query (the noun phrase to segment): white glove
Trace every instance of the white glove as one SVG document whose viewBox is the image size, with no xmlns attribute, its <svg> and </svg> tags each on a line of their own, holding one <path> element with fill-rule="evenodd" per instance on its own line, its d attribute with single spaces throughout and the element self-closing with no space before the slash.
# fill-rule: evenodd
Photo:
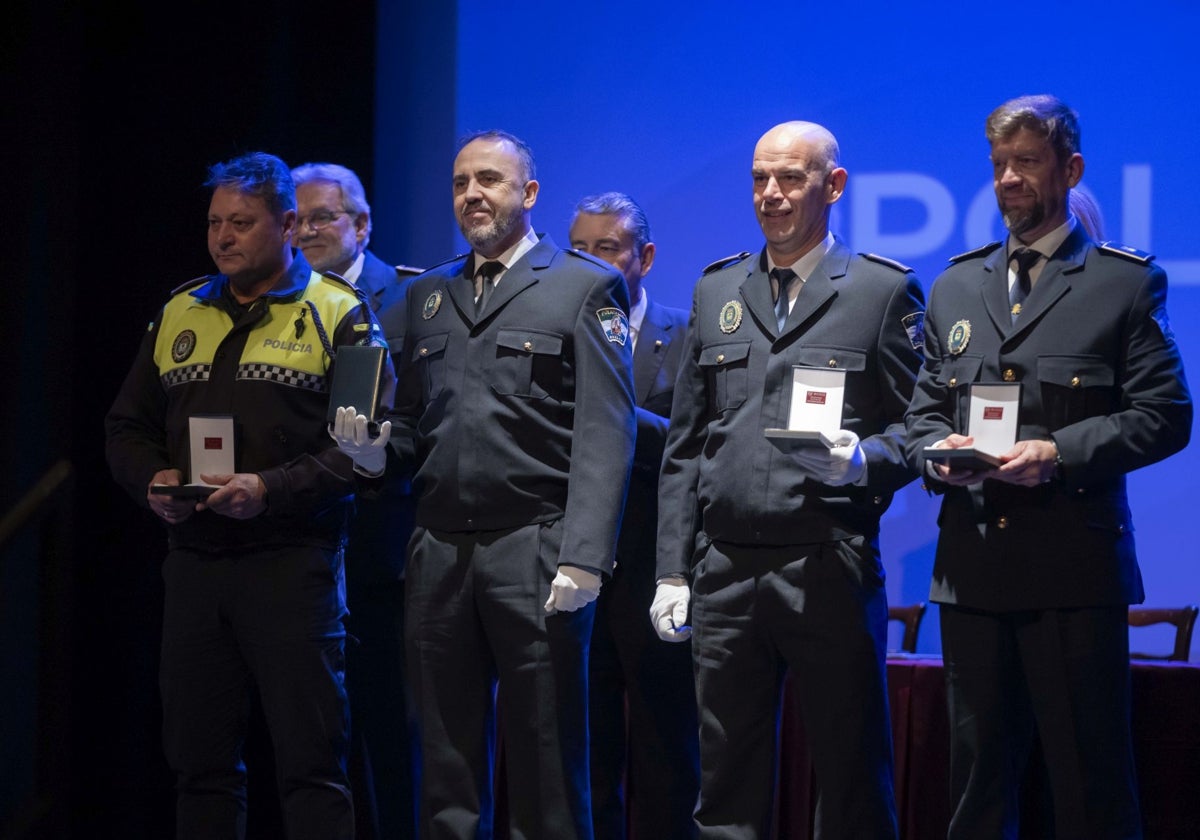
<svg viewBox="0 0 1200 840">
<path fill-rule="evenodd" d="M 391 428 L 390 421 L 385 421 L 380 425 L 378 437 L 371 438 L 368 428 L 368 417 L 357 413 L 353 406 L 338 408 L 329 433 L 340 449 L 354 461 L 355 471 L 370 477 L 377 477 L 383 474 L 386 463 L 386 454 Z"/>
<path fill-rule="evenodd" d="M 658 636 L 666 642 L 682 642 L 691 637 L 692 627 L 686 623 L 690 598 L 690 589 L 686 581 L 667 578 L 657 584 L 655 595 L 649 611 L 650 619 Z"/>
<path fill-rule="evenodd" d="M 550 595 L 544 605 L 545 612 L 549 614 L 556 612 L 571 612 L 579 609 L 597 599 L 601 586 L 601 577 L 593 572 L 574 566 L 560 565 L 552 582 Z"/>
<path fill-rule="evenodd" d="M 805 447 L 797 451 L 795 458 L 802 470 L 815 479 L 827 485 L 838 486 L 855 483 L 863 474 L 866 468 L 865 457 L 858 437 L 853 431 L 839 430 L 834 438 L 835 447 L 827 449 L 822 446 Z"/>
</svg>

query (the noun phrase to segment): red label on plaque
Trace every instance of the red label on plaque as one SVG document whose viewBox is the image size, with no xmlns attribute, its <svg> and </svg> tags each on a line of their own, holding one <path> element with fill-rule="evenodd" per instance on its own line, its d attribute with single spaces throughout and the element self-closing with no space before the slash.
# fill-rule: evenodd
<svg viewBox="0 0 1200 840">
<path fill-rule="evenodd" d="M 1003 417 L 1003 406 L 990 406 L 988 407 L 984 407 L 982 418 L 985 420 L 1001 420 Z"/>
<path fill-rule="evenodd" d="M 826 402 L 827 392 L 815 391 L 808 391 L 806 394 L 806 403 L 811 404 L 824 405 Z"/>
<path fill-rule="evenodd" d="M 223 449 L 223 442 L 221 437 L 215 436 L 210 437 L 206 436 L 203 441 L 204 449 L 207 450 L 219 450 Z"/>
</svg>

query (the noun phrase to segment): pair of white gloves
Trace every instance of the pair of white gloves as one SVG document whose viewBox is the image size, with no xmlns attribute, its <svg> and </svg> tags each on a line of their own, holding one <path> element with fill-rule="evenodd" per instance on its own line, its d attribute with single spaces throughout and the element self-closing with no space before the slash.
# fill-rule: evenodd
<svg viewBox="0 0 1200 840">
<path fill-rule="evenodd" d="M 843 429 L 835 434 L 833 447 L 814 446 L 799 448 L 791 457 L 805 473 L 819 482 L 832 486 L 841 486 L 855 483 L 861 478 L 866 468 L 865 458 L 858 435 L 851 431 Z"/>
<path fill-rule="evenodd" d="M 384 472 L 391 424 L 385 420 L 380 426 L 378 436 L 371 437 L 367 417 L 358 413 L 353 406 L 338 408 L 329 432 L 339 449 L 352 459 L 355 471 L 367 477 L 378 477 Z M 543 606 L 546 613 L 575 611 L 597 599 L 601 586 L 601 577 L 596 573 L 577 567 L 560 565 L 552 582 L 550 596 Z"/>
<path fill-rule="evenodd" d="M 811 477 L 827 485 L 840 486 L 857 482 L 865 471 L 865 458 L 858 436 L 850 430 L 840 430 L 834 439 L 834 447 L 805 447 L 795 452 L 793 457 L 803 471 Z M 649 612 L 651 621 L 658 636 L 667 642 L 681 642 L 690 638 L 693 629 L 687 623 L 690 595 L 690 586 L 682 577 L 668 576 L 659 582 Z"/>
</svg>

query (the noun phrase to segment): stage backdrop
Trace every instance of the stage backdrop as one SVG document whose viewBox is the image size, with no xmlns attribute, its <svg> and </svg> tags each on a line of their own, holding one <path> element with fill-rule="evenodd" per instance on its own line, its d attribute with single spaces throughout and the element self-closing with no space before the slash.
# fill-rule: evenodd
<svg viewBox="0 0 1200 840">
<path fill-rule="evenodd" d="M 951 256 L 1000 237 L 983 126 L 987 112 L 1006 99 L 1026 93 L 1056 93 L 1079 112 L 1086 169 L 1083 184 L 1103 208 L 1106 237 L 1154 253 L 1170 275 L 1170 316 L 1194 380 L 1200 380 L 1200 206 L 1195 138 L 1200 135 L 1200 109 L 1188 106 L 1200 81 L 1193 35 L 1199 15 L 1189 2 L 1139 3 L 1136 19 L 1109 13 L 1104 4 L 1052 3 L 1033 9 L 969 4 L 857 3 L 837 9 L 810 3 L 651 3 L 620 0 L 581 6 L 548 2 L 513 5 L 461 0 L 457 5 L 455 134 L 485 128 L 505 128 L 526 140 L 535 151 L 541 188 L 534 225 L 564 245 L 573 204 L 585 194 L 614 189 L 630 193 L 647 211 L 659 252 L 647 286 L 653 298 L 686 309 L 700 269 L 717 258 L 763 245 L 752 208 L 749 168 L 756 138 L 775 123 L 795 118 L 820 122 L 837 135 L 849 177 L 847 193 L 835 208 L 833 227 L 855 250 L 877 252 L 912 265 L 927 288 Z M 1200 458 L 1195 444 L 1173 459 L 1131 475 L 1130 485 L 1148 604 L 1169 605 L 1200 601 L 1200 567 L 1194 534 Z M 915 484 L 899 494 L 884 521 L 883 546 L 891 602 L 923 601 L 928 595 L 937 504 Z M 451 148 L 430 158 L 436 191 L 420 198 L 426 215 L 441 213 L 457 253 L 467 249 L 452 221 L 450 187 Z M 922 651 L 940 651 L 936 609 L 931 609 L 921 634 Z M 392 85 L 380 78 L 378 112 L 387 113 Z M 404 193 L 403 184 L 375 183 L 376 195 Z M 390 151 L 379 146 L 376 170 L 385 174 Z"/>
</svg>

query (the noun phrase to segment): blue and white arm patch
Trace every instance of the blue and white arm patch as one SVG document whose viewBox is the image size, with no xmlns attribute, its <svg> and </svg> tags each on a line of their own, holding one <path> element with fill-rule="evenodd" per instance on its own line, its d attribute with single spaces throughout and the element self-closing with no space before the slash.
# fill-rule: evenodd
<svg viewBox="0 0 1200 840">
<path fill-rule="evenodd" d="M 624 346 L 627 342 L 630 334 L 629 324 L 626 315 L 617 307 L 606 307 L 598 310 L 596 314 L 605 336 L 608 341 Z"/>
<path fill-rule="evenodd" d="M 908 335 L 911 344 L 914 350 L 923 351 L 925 342 L 924 325 L 924 319 L 925 313 L 922 311 L 907 314 L 902 319 L 902 323 Z"/>
<path fill-rule="evenodd" d="M 1167 344 L 1175 344 L 1175 337 L 1170 325 L 1165 307 L 1158 307 L 1150 315 L 1151 318 L 1159 328 Z"/>
</svg>

